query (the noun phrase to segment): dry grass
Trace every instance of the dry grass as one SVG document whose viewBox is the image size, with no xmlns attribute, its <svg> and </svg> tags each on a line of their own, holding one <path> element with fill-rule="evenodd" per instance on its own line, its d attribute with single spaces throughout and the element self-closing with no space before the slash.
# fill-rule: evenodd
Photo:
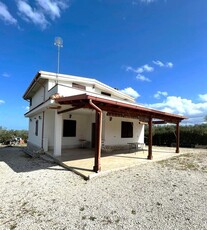
<svg viewBox="0 0 207 230">
<path fill-rule="evenodd" d="M 201 151 L 203 152 L 188 153 L 171 158 L 172 159 L 165 160 L 158 162 L 158 163 L 164 167 L 168 167 L 173 168 L 180 170 L 194 170 L 198 171 L 207 172 L 207 151 L 205 152 Z"/>
</svg>

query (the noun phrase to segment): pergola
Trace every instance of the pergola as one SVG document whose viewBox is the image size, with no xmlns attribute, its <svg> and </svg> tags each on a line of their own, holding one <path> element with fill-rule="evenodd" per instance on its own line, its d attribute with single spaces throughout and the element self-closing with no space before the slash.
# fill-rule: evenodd
<svg viewBox="0 0 207 230">
<path fill-rule="evenodd" d="M 79 95 L 66 97 L 55 98 L 55 102 L 61 105 L 69 105 L 73 107 L 58 111 L 58 115 L 67 112 L 85 108 L 92 109 L 96 110 L 96 136 L 95 151 L 94 166 L 93 170 L 98 173 L 101 169 L 101 165 L 100 161 L 101 157 L 101 143 L 102 137 L 101 139 L 102 131 L 102 115 L 103 111 L 107 112 L 107 115 L 113 117 L 121 117 L 137 119 L 141 122 L 148 123 L 149 128 L 148 145 L 148 156 L 147 158 L 151 160 L 153 158 L 152 153 L 152 125 L 155 124 L 173 123 L 176 124 L 176 153 L 179 153 L 180 138 L 179 123 L 184 119 L 186 119 L 186 117 L 178 115 L 167 113 L 160 111 L 147 108 L 140 105 L 127 102 L 123 102 L 115 100 L 111 98 L 107 99 L 106 98 L 98 97 L 86 94 Z"/>
</svg>

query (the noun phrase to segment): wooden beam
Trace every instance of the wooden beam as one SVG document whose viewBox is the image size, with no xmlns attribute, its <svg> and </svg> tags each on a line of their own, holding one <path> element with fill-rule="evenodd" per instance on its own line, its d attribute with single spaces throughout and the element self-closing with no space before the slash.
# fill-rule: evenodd
<svg viewBox="0 0 207 230">
<path fill-rule="evenodd" d="M 72 111 L 80 109 L 84 107 L 86 105 L 81 105 L 79 106 L 78 106 L 71 108 L 60 111 L 58 111 L 58 114 L 60 114 Z"/>
<path fill-rule="evenodd" d="M 156 124 L 166 124 L 168 122 L 164 121 L 154 121 L 151 123 Z"/>
<path fill-rule="evenodd" d="M 153 158 L 152 153 L 152 118 L 150 118 L 148 122 L 149 127 L 148 142 L 148 157 L 146 157 L 150 160 L 154 159 Z"/>
</svg>

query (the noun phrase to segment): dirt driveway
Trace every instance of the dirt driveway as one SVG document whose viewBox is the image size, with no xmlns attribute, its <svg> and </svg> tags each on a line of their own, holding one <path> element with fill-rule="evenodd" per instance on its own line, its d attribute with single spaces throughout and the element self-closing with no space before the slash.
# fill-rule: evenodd
<svg viewBox="0 0 207 230">
<path fill-rule="evenodd" d="M 207 228 L 207 150 L 191 149 L 184 154 L 168 160 L 157 162 L 153 162 L 128 169 L 114 172 L 104 177 L 98 177 L 90 181 L 85 181 L 77 175 L 53 163 L 47 162 L 41 159 L 33 159 L 24 154 L 21 148 L 11 147 L 0 148 L 0 230 L 15 229 L 21 230 L 52 229 L 58 230 L 69 229 L 145 229 L 160 229 L 164 230 L 175 229 L 203 230 Z"/>
</svg>

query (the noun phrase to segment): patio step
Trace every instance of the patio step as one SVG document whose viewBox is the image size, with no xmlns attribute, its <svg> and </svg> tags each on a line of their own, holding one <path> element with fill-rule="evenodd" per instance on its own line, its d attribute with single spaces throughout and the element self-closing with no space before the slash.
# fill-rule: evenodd
<svg viewBox="0 0 207 230">
<path fill-rule="evenodd" d="M 56 163 L 55 159 L 49 155 L 45 153 L 45 154 L 40 155 L 40 159 L 41 158 L 46 161 L 52 163 Z"/>
<path fill-rule="evenodd" d="M 44 152 L 41 150 L 35 151 L 29 148 L 24 148 L 23 151 L 27 154 L 34 158 L 37 158 L 41 156 Z"/>
</svg>

